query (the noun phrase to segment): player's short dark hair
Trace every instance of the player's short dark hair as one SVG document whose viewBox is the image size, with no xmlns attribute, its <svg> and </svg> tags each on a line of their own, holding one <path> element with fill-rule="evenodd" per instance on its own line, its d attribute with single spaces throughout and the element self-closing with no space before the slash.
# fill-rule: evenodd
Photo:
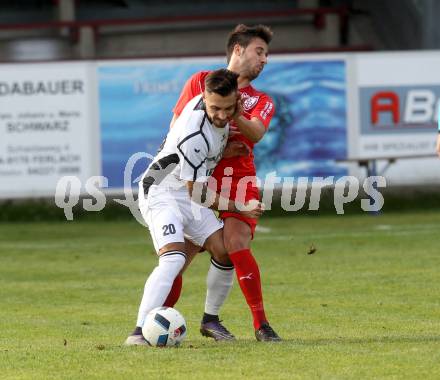
<svg viewBox="0 0 440 380">
<path fill-rule="evenodd" d="M 210 93 L 214 93 L 218 94 L 222 96 L 226 96 L 238 90 L 238 83 L 237 79 L 239 75 L 227 69 L 221 69 L 210 72 L 206 77 L 205 80 L 205 90 Z"/>
<path fill-rule="evenodd" d="M 229 35 L 226 46 L 227 62 L 229 62 L 235 45 L 238 44 L 242 47 L 245 48 L 250 44 L 252 40 L 256 38 L 260 38 L 264 41 L 269 45 L 272 39 L 273 33 L 269 27 L 261 24 L 252 26 L 248 26 L 243 24 L 238 24 L 234 29 Z"/>
</svg>

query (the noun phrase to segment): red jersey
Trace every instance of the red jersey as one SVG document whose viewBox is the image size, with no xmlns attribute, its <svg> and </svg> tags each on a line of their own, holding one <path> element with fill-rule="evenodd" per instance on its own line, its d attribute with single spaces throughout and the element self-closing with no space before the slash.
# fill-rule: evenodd
<svg viewBox="0 0 440 380">
<path fill-rule="evenodd" d="M 275 110 L 274 104 L 271 98 L 266 94 L 257 90 L 250 85 L 246 87 L 239 89 L 241 96 L 243 107 L 243 116 L 250 120 L 255 117 L 259 119 L 267 129 Z M 220 181 L 224 174 L 224 168 L 229 167 L 233 167 L 233 177 L 256 176 L 253 151 L 254 143 L 241 134 L 239 134 L 231 139 L 242 141 L 250 147 L 251 151 L 248 156 L 244 156 L 228 158 L 223 158 L 218 164 L 212 176 Z M 202 71 L 195 74 L 187 81 L 173 110 L 174 114 L 179 116 L 186 104 L 192 99 L 203 92 L 205 88 L 205 78 L 211 72 L 207 71 Z M 230 125 L 232 129 L 237 129 L 233 121 Z"/>
</svg>

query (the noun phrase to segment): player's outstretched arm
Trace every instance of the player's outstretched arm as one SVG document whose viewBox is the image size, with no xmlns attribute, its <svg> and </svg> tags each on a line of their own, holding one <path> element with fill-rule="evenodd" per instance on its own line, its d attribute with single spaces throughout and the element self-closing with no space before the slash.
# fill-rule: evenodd
<svg viewBox="0 0 440 380">
<path fill-rule="evenodd" d="M 224 197 L 209 188 L 206 183 L 187 181 L 187 187 L 190 195 L 193 201 L 204 206 L 217 211 L 226 211 L 239 213 L 248 218 L 257 219 L 264 213 L 264 204 L 255 200 L 246 204 L 240 204 L 237 202 Z"/>
</svg>

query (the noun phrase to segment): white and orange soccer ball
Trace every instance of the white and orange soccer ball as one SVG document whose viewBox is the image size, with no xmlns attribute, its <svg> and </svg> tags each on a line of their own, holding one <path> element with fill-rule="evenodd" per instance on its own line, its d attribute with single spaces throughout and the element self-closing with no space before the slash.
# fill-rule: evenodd
<svg viewBox="0 0 440 380">
<path fill-rule="evenodd" d="M 149 312 L 146 318 L 142 329 L 142 333 L 149 345 L 157 347 L 176 346 L 180 345 L 183 340 L 185 339 L 187 330 L 185 319 L 177 310 L 170 307 L 158 307 Z"/>
</svg>

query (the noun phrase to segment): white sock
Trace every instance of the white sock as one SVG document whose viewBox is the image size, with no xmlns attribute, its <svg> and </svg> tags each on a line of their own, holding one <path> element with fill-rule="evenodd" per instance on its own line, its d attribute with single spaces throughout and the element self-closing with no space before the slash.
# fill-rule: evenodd
<svg viewBox="0 0 440 380">
<path fill-rule="evenodd" d="M 220 264 L 212 259 L 211 262 L 207 277 L 207 289 L 205 305 L 205 313 L 213 315 L 218 315 L 220 309 L 230 292 L 232 288 L 234 276 L 234 266 L 227 266 Z"/>
<path fill-rule="evenodd" d="M 185 264 L 186 256 L 182 251 L 171 251 L 160 255 L 158 266 L 152 271 L 145 284 L 143 296 L 140 304 L 136 326 L 141 327 L 143 326 L 147 314 L 154 308 L 162 306 L 166 299 L 171 289 L 174 280 Z"/>
</svg>

